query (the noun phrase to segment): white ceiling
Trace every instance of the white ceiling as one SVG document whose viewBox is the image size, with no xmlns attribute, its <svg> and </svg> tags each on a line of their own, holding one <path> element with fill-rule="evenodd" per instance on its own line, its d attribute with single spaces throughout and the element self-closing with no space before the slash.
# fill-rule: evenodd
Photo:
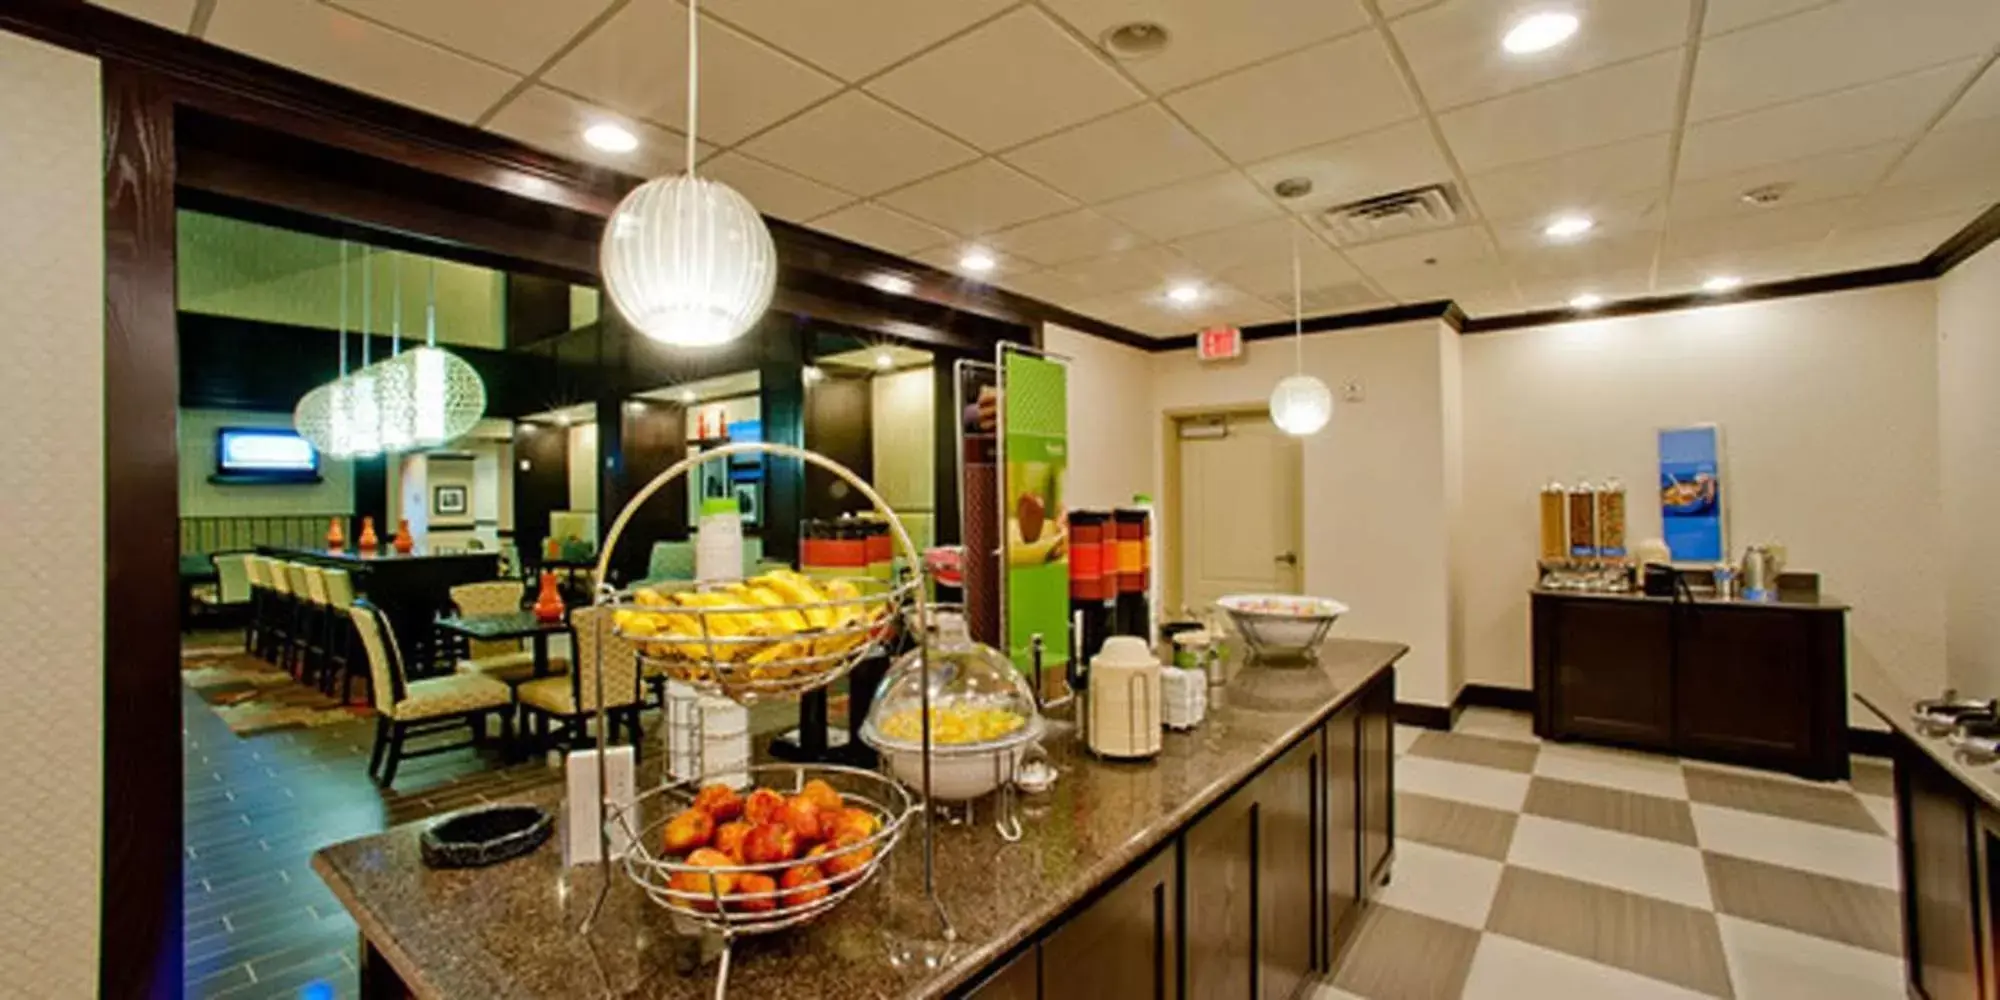
<svg viewBox="0 0 2000 1000">
<path fill-rule="evenodd" d="M 1558 306 L 1584 290 L 1617 297 L 1690 291 L 1716 272 L 1762 281 L 1914 261 L 2000 198 L 2000 2 L 1990 0 L 849 0 L 710 0 L 703 4 L 701 133 L 705 166 L 772 215 L 950 269 L 970 245 L 993 249 L 1000 266 L 984 280 L 1152 335 L 1175 335 L 1212 322 L 1263 323 L 1289 315 L 1292 235 L 1300 236 L 1308 312 L 1339 312 L 1450 296 L 1473 316 Z M 564 154 L 644 175 L 675 170 L 683 158 L 685 7 L 673 0 L 97 0 L 102 4 L 280 64 Z M 1308 219 L 1327 206 L 1436 181 L 1458 185 L 1467 218 L 1453 230 L 1342 247 Z M 1575 12 L 1583 27 L 1567 45 L 1533 57 L 1505 55 L 1498 38 L 1523 13 L 1553 8 Z M 1172 43 L 1155 57 L 1121 62 L 1097 46 L 1107 28 L 1142 19 L 1167 26 Z M 620 158 L 583 145 L 580 129 L 603 118 L 633 126 L 643 147 Z M 1592 214 L 1599 226 L 1575 244 L 1551 244 L 1541 227 L 1567 211 Z M 1164 294 L 1174 281 L 1199 281 L 1208 295 L 1192 308 L 1171 307 Z M 1284 204 L 1269 189 L 1287 176 L 1313 179 L 1314 195 Z M 1767 183 L 1791 185 L 1777 206 L 1752 208 L 1738 196 Z"/>
</svg>

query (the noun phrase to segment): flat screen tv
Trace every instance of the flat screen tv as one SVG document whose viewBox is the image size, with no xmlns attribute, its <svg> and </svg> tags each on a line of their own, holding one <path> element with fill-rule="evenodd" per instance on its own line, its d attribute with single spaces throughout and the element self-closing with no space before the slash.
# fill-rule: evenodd
<svg viewBox="0 0 2000 1000">
<path fill-rule="evenodd" d="M 257 428 L 222 428 L 217 431 L 215 473 L 210 477 L 212 482 L 247 484 L 312 483 L 321 481 L 319 455 L 312 444 L 292 430 L 284 428 L 261 427 Z"/>
</svg>

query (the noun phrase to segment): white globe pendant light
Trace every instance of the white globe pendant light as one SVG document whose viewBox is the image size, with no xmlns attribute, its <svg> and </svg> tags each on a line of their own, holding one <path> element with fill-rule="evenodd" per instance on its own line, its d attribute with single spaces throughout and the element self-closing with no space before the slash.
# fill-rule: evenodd
<svg viewBox="0 0 2000 1000">
<path fill-rule="evenodd" d="M 1330 421 L 1333 409 L 1333 397 L 1323 381 L 1303 372 L 1302 284 L 1296 227 L 1292 235 L 1292 264 L 1294 291 L 1295 346 L 1296 373 L 1281 379 L 1270 396 L 1269 405 L 1271 420 L 1281 431 L 1296 436 L 1309 436 L 1323 429 Z"/>
<path fill-rule="evenodd" d="M 608 219 L 599 251 L 605 291 L 620 314 L 643 335 L 665 344 L 682 347 L 708 347 L 732 341 L 750 330 L 768 308 L 775 288 L 778 255 L 760 214 L 743 196 L 721 182 L 695 176 L 698 87 L 698 0 L 688 0 L 688 113 L 686 173 L 653 179 L 628 193 Z"/>
</svg>

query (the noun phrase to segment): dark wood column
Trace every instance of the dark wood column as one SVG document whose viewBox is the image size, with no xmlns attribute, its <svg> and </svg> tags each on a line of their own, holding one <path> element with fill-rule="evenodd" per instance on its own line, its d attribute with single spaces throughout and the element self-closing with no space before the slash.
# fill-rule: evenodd
<svg viewBox="0 0 2000 1000">
<path fill-rule="evenodd" d="M 622 509 L 628 496 L 623 462 L 623 399 L 613 394 L 596 398 L 595 405 L 598 449 L 596 475 L 599 543 L 601 543 L 612 521 Z M 624 541 L 623 546 L 639 545 L 643 547 L 649 543 L 642 540 L 629 538 Z"/>
<path fill-rule="evenodd" d="M 804 447 L 804 410 L 803 359 L 801 338 L 796 336 L 771 337 L 760 369 L 762 428 L 766 442 Z M 798 558 L 798 527 L 804 511 L 803 461 L 767 455 L 765 463 L 764 523 L 761 530 L 765 558 L 795 563 Z"/>
<path fill-rule="evenodd" d="M 162 81 L 119 62 L 103 66 L 105 203 L 105 570 L 102 878 L 99 995 L 105 997 L 179 996 L 182 976 L 182 793 L 178 607 L 176 579 L 178 508 L 174 106 L 170 90 Z"/>
<path fill-rule="evenodd" d="M 804 396 L 804 446 L 848 467 L 866 480 L 872 479 L 872 391 L 869 377 L 827 377 L 806 389 Z M 861 494 L 829 471 L 813 465 L 804 470 L 803 518 L 826 519 L 873 509 Z"/>
<path fill-rule="evenodd" d="M 514 479 L 515 509 L 515 541 L 524 563 L 537 563 L 540 557 L 539 549 L 549 532 L 550 512 L 568 508 L 568 429 L 551 424 L 523 423 L 518 425 L 515 438 L 515 459 L 517 463 Z"/>
</svg>

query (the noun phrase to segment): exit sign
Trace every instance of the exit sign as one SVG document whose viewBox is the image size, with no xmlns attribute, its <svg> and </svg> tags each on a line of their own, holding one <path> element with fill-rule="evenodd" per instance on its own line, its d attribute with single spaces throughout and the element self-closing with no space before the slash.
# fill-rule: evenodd
<svg viewBox="0 0 2000 1000">
<path fill-rule="evenodd" d="M 1241 356 L 1243 348 L 1243 341 L 1241 329 L 1231 326 L 1218 326 L 1204 329 L 1198 334 L 1198 358 L 1203 361 L 1216 361 L 1233 359 Z"/>
</svg>

